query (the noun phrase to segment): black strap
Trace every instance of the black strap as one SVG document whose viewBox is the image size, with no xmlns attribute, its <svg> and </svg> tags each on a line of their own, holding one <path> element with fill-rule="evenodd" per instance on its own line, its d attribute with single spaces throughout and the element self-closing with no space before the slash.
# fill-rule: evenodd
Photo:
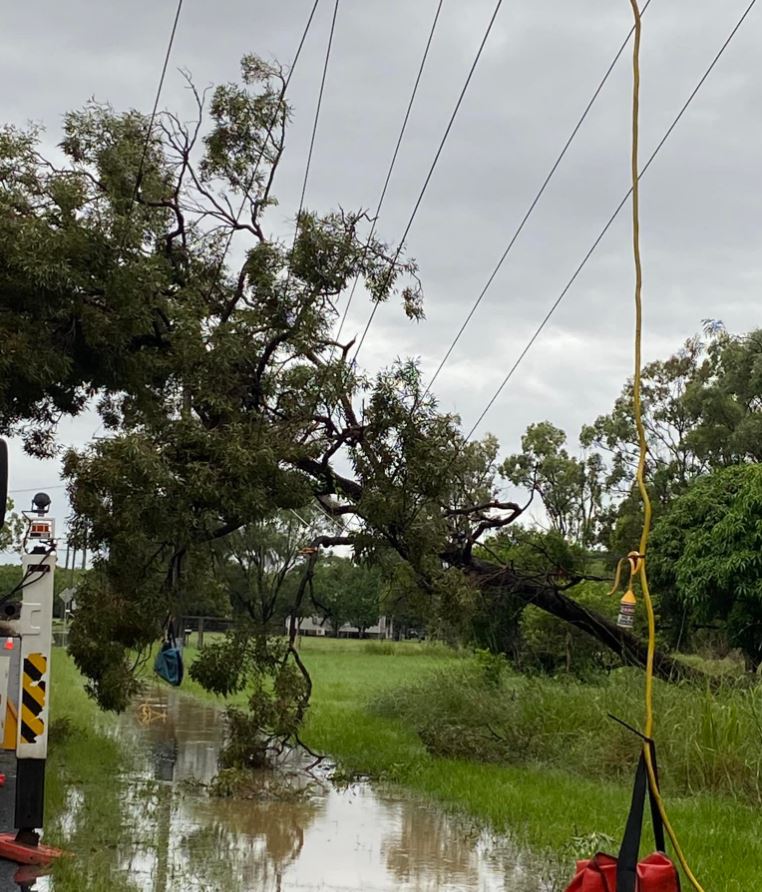
<svg viewBox="0 0 762 892">
<path fill-rule="evenodd" d="M 636 772 L 631 804 L 624 834 L 617 861 L 617 892 L 636 892 L 636 874 L 641 838 L 646 792 L 649 796 L 656 849 L 661 852 L 665 852 L 665 840 L 663 823 L 656 799 L 649 782 L 645 753 L 641 752 Z M 654 772 L 656 776 L 655 750 L 652 741 L 649 745 Z"/>
<path fill-rule="evenodd" d="M 6 507 L 8 492 L 8 451 L 6 441 L 0 438 L 0 528 L 4 525 L 5 521 Z"/>
<path fill-rule="evenodd" d="M 664 824 L 657 800 L 654 791 L 651 786 L 646 765 L 646 775 L 648 791 L 655 845 L 656 852 L 666 853 L 666 845 Z M 656 787 L 657 792 L 660 788 L 658 768 L 655 748 L 653 740 L 649 740 L 648 742 Z M 641 757 L 645 760 L 643 753 Z"/>
<path fill-rule="evenodd" d="M 175 636 L 174 619 L 169 615 L 166 621 L 165 628 L 165 641 L 173 647 L 177 648 L 176 634 Z"/>
</svg>

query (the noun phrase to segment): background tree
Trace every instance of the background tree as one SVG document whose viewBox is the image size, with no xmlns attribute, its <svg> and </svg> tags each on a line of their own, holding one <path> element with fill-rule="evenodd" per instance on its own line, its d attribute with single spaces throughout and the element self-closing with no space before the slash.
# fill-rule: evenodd
<svg viewBox="0 0 762 892">
<path fill-rule="evenodd" d="M 762 462 L 762 328 L 741 336 L 731 336 L 722 328 L 707 347 L 707 358 L 696 381 L 687 389 L 685 401 L 692 411 L 696 420 L 695 427 L 686 435 L 687 445 L 713 468 L 745 462 Z"/>
<path fill-rule="evenodd" d="M 547 421 L 529 425 L 521 440 L 522 452 L 508 457 L 501 467 L 502 474 L 512 483 L 540 496 L 552 530 L 573 541 L 588 545 L 595 541 L 598 516 L 601 508 L 603 466 L 600 456 L 595 453 L 583 459 L 571 457 L 565 447 L 567 434 Z"/>
<path fill-rule="evenodd" d="M 643 371 L 643 406 L 649 449 L 646 471 L 656 516 L 697 477 L 717 467 L 760 460 L 762 389 L 762 333 L 754 331 L 744 336 L 730 336 L 719 322 L 706 327 L 705 335 L 689 338 L 681 350 L 665 360 L 648 364 Z M 637 462 L 637 437 L 632 415 L 631 386 L 628 382 L 610 414 L 602 416 L 580 433 L 583 447 L 598 449 L 608 471 L 604 482 L 609 501 L 601 518 L 601 537 L 617 556 L 630 547 L 633 532 L 642 522 L 639 502 L 634 485 L 634 473 Z"/>
<path fill-rule="evenodd" d="M 289 511 L 281 511 L 269 517 L 243 527 L 221 540 L 217 547 L 219 554 L 219 578 L 229 598 L 229 609 L 236 615 L 244 615 L 249 623 L 262 634 L 282 634 L 285 620 L 293 608 L 300 580 L 301 551 L 318 531 L 325 526 L 325 519 L 317 511 L 306 512 L 307 516 Z"/>
<path fill-rule="evenodd" d="M 685 610 L 683 617 L 673 616 L 673 622 L 722 623 L 730 645 L 742 651 L 750 668 L 756 668 L 762 661 L 762 506 L 762 465 L 742 465 L 718 470 L 694 482 L 667 510 L 654 528 L 650 562 L 654 587 L 665 594 L 668 603 Z"/>
<path fill-rule="evenodd" d="M 22 538 L 26 529 L 26 523 L 22 517 L 14 511 L 14 504 L 13 500 L 9 498 L 6 504 L 5 524 L 0 529 L 0 551 L 19 550 Z"/>
<path fill-rule="evenodd" d="M 322 561 L 316 569 L 314 585 L 319 612 L 329 623 L 336 635 L 345 623 L 359 629 L 359 637 L 363 638 L 367 628 L 377 623 L 380 616 L 381 577 L 378 569 L 360 565 L 348 558 L 334 556 Z"/>
</svg>

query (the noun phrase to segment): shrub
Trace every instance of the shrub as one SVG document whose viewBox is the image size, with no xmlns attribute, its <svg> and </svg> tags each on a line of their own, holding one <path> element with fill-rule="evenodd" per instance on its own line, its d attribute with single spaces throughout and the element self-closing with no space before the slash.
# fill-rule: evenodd
<svg viewBox="0 0 762 892">
<path fill-rule="evenodd" d="M 526 671 L 553 675 L 564 673 L 587 679 L 596 672 L 607 671 L 622 664 L 617 656 L 590 636 L 536 607 L 530 605 L 523 612 L 521 620 L 521 638 L 520 667 Z M 608 596 L 608 587 L 605 583 L 587 582 L 575 587 L 569 594 L 582 605 L 611 618 L 615 618 L 618 608 L 618 596 Z"/>
<path fill-rule="evenodd" d="M 600 777 L 630 777 L 640 744 L 637 737 L 607 716 L 611 713 L 636 727 L 641 727 L 643 710 L 643 676 L 639 669 L 618 669 L 591 684 L 572 679 L 525 678 L 505 670 L 498 684 L 486 679 L 479 661 L 472 659 L 454 669 L 438 672 L 415 685 L 382 694 L 371 706 L 380 715 L 392 716 L 413 727 L 427 750 L 436 756 L 508 763 L 533 763 Z M 750 686 L 727 678 L 715 692 L 691 686 L 656 683 L 657 740 L 662 773 L 671 790 L 686 793 L 705 791 L 732 795 L 757 804 L 762 803 L 762 685 Z"/>
</svg>

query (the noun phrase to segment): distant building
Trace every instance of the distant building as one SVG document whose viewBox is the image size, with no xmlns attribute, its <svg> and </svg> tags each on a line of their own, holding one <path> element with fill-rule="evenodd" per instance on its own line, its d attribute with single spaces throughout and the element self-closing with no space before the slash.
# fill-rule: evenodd
<svg viewBox="0 0 762 892">
<path fill-rule="evenodd" d="M 326 619 L 316 616 L 308 616 L 297 619 L 298 634 L 309 636 L 333 636 L 334 632 L 332 627 Z M 392 639 L 394 634 L 392 621 L 383 616 L 375 624 L 366 628 L 363 633 L 363 638 L 374 639 Z M 335 637 L 344 638 L 360 638 L 360 628 L 345 623 L 338 630 Z M 288 633 L 291 618 L 287 617 L 285 621 L 285 628 Z"/>
</svg>

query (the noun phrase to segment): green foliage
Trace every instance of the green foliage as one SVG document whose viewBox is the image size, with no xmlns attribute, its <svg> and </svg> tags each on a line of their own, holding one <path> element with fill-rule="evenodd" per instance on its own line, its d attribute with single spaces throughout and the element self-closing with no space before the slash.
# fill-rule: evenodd
<svg viewBox="0 0 762 892">
<path fill-rule="evenodd" d="M 497 654 L 485 649 L 476 649 L 474 653 L 474 659 L 482 684 L 488 688 L 492 688 L 496 690 L 500 688 L 504 673 L 507 667 L 507 662 L 503 654 Z"/>
<path fill-rule="evenodd" d="M 367 628 L 378 621 L 380 614 L 380 601 L 381 579 L 379 570 L 356 563 L 350 559 L 331 555 L 318 563 L 314 578 L 314 589 L 318 612 L 327 619 L 336 633 L 344 623 L 357 627 L 362 635 Z"/>
<path fill-rule="evenodd" d="M 540 496 L 553 530 L 575 542 L 588 546 L 596 541 L 597 516 L 601 506 L 603 465 L 599 455 L 595 453 L 583 459 L 571 457 L 565 447 L 566 434 L 547 421 L 529 425 L 521 440 L 522 452 L 508 457 L 501 466 L 501 474 L 512 483 Z"/>
<path fill-rule="evenodd" d="M 567 581 L 585 572 L 588 561 L 588 553 L 581 545 L 572 542 L 557 530 L 546 531 L 514 525 L 510 529 L 501 532 L 488 540 L 483 551 L 476 549 L 486 557 L 494 556 L 504 563 L 522 567 L 528 574 Z"/>
<path fill-rule="evenodd" d="M 697 421 L 695 427 L 685 435 L 686 445 L 710 467 L 734 464 L 740 461 L 762 462 L 762 329 L 756 329 L 744 336 L 733 337 L 722 331 L 709 343 L 706 360 L 696 381 L 687 389 L 685 400 Z"/>
<path fill-rule="evenodd" d="M 144 605 L 125 596 L 123 592 L 113 587 L 100 560 L 85 577 L 77 591 L 77 610 L 69 632 L 68 649 L 77 667 L 87 680 L 86 691 L 99 702 L 101 708 L 121 712 L 126 708 L 130 700 L 141 688 L 141 684 L 134 674 L 135 652 L 144 653 L 161 634 L 161 622 L 153 604 L 148 603 Z"/>
<path fill-rule="evenodd" d="M 309 700 L 311 682 L 296 654 L 283 638 L 267 638 L 260 634 L 248 634 L 239 627 L 236 631 L 202 649 L 190 667 L 190 677 L 208 691 L 226 697 L 245 691 L 247 711 L 231 705 L 227 708 L 228 738 L 220 759 L 222 768 L 257 768 L 268 764 L 274 746 L 282 747 L 286 742 L 296 739 Z"/>
<path fill-rule="evenodd" d="M 724 624 L 729 642 L 742 650 L 751 666 L 757 666 L 762 660 L 762 500 L 762 465 L 741 465 L 720 470 L 697 480 L 671 505 L 654 529 L 650 562 L 653 586 L 685 607 L 693 621 L 709 623 L 719 620 Z"/>
<path fill-rule="evenodd" d="M 758 329 L 743 336 L 731 336 L 720 325 L 709 327 L 705 337 L 689 338 L 681 350 L 669 358 L 651 363 L 643 368 L 643 397 L 644 419 L 649 441 L 649 459 L 646 470 L 656 516 L 697 477 L 712 469 L 734 464 L 760 461 L 762 385 L 762 334 Z M 618 555 L 625 553 L 633 547 L 639 536 L 633 534 L 641 522 L 639 504 L 632 490 L 637 459 L 637 439 L 632 411 L 632 391 L 629 382 L 611 412 L 583 429 L 580 440 L 585 448 L 597 447 L 608 458 L 606 484 L 611 501 L 602 518 L 602 537 Z"/>
<path fill-rule="evenodd" d="M 135 183 L 148 123 L 142 115 L 92 103 L 65 116 L 61 167 L 42 157 L 40 132 L 4 128 L 0 134 L 0 340 L 0 430 L 24 435 L 27 450 L 43 456 L 54 450 L 55 425 L 62 414 L 77 415 L 93 397 L 110 436 L 66 455 L 64 469 L 71 486 L 75 540 L 101 553 L 97 570 L 81 597 L 72 637 L 72 652 L 102 704 L 120 708 L 130 691 L 128 651 L 155 639 L 166 616 L 218 604 L 221 584 L 237 598 L 236 609 L 275 622 L 283 613 L 283 597 L 272 610 L 251 578 L 250 565 L 215 579 L 216 544 L 241 528 L 240 540 L 280 510 L 304 509 L 316 495 L 337 493 L 329 463 L 337 436 L 366 485 L 360 512 L 375 519 L 357 546 L 367 556 L 390 546 L 388 528 L 404 525 L 421 506 L 406 501 L 415 490 L 436 504 L 448 482 L 431 473 L 434 458 L 443 468 L 455 453 L 455 419 L 437 414 L 432 398 L 421 400 L 420 377 L 414 364 L 400 363 L 371 380 L 350 369 L 332 342 L 339 296 L 358 276 L 376 302 L 399 292 L 408 316 L 422 316 L 420 289 L 413 260 L 388 261 L 395 249 L 367 235 L 363 212 L 304 210 L 291 251 L 264 230 L 290 113 L 284 100 L 281 68 L 249 55 L 243 59 L 241 83 L 217 86 L 207 112 L 198 93 L 198 120 L 189 125 L 164 113 L 150 140 L 139 184 Z M 420 567 L 444 540 L 444 523 L 432 523 L 428 509 L 404 550 Z M 360 446 L 351 408 L 356 396 L 366 402 L 365 428 L 378 442 L 383 462 Z M 239 230 L 249 238 L 241 268 L 220 265 L 226 236 Z M 223 209 L 244 200 L 243 228 Z M 249 543 L 232 540 L 221 553 L 249 552 Z M 338 428 L 330 418 L 339 405 L 350 409 Z M 389 475 L 399 473 L 405 477 L 390 487 Z M 370 606 L 354 611 L 364 623 Z M 286 573 L 283 592 L 294 582 Z"/>
<path fill-rule="evenodd" d="M 228 612 L 232 611 L 234 618 L 243 618 L 244 625 L 265 632 L 282 633 L 285 619 L 294 608 L 298 586 L 303 574 L 300 551 L 317 534 L 326 519 L 312 509 L 297 514 L 291 511 L 277 512 L 259 521 L 242 527 L 220 541 L 215 549 L 217 561 L 215 575 L 228 600 Z"/>
<path fill-rule="evenodd" d="M 591 637 L 529 604 L 521 616 L 521 648 L 520 667 L 526 671 L 556 675 L 563 673 L 582 678 L 588 678 L 602 671 L 608 671 L 621 664 L 621 660 Z M 578 603 L 604 616 L 615 618 L 618 608 L 618 597 L 608 595 L 609 586 L 598 582 L 583 582 L 568 592 Z"/>
<path fill-rule="evenodd" d="M 16 564 L 6 564 L 0 565 L 0 594 L 4 594 L 12 589 L 17 584 L 21 581 L 22 577 L 21 567 L 20 563 Z"/>
<path fill-rule="evenodd" d="M 13 511 L 14 503 L 12 499 L 8 498 L 6 504 L 5 524 L 0 529 L 0 551 L 18 550 L 23 536 L 26 529 L 26 521 L 19 515 Z"/>
<path fill-rule="evenodd" d="M 543 531 L 514 526 L 487 540 L 483 547 L 477 547 L 476 554 L 488 558 L 495 558 L 505 565 L 520 567 L 528 576 L 547 580 L 549 584 L 561 584 L 583 572 L 588 556 L 581 546 L 570 542 L 558 531 Z M 470 615 L 467 636 L 478 646 L 494 653 L 508 655 L 516 665 L 523 665 L 525 660 L 525 643 L 523 639 L 523 617 L 528 608 L 525 600 L 506 590 L 474 592 L 475 603 Z M 529 666 L 536 665 L 538 655 L 533 653 L 529 658 Z M 557 655 L 562 659 L 566 648 L 562 648 Z M 556 628 L 551 624 L 548 628 Z"/>
<path fill-rule="evenodd" d="M 252 669 L 247 660 L 251 658 L 249 641 L 241 633 L 233 633 L 205 645 L 190 667 L 190 677 L 199 683 L 206 690 L 223 698 L 242 691 L 248 682 Z"/>
</svg>

